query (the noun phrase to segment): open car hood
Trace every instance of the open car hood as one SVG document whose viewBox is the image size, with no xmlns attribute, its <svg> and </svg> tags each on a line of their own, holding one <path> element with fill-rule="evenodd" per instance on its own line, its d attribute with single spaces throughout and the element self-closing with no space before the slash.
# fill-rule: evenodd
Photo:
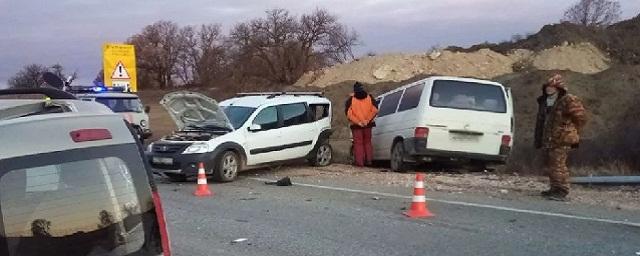
<svg viewBox="0 0 640 256">
<path fill-rule="evenodd" d="M 232 131 L 233 127 L 223 110 L 216 101 L 200 93 L 185 91 L 179 91 L 166 94 L 160 102 L 160 103 L 168 112 L 178 128 L 181 130 L 188 129 L 195 126 L 204 127 L 215 127 Z"/>
</svg>

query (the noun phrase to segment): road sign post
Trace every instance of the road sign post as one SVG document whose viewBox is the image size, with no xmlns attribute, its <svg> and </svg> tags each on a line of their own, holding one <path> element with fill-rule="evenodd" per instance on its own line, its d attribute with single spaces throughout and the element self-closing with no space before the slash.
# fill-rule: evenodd
<svg viewBox="0 0 640 256">
<path fill-rule="evenodd" d="M 103 45 L 103 59 L 104 81 L 105 86 L 110 87 L 125 87 L 132 92 L 137 92 L 137 84 L 136 67 L 135 50 L 133 45 L 121 44 L 112 44 L 108 43 Z"/>
</svg>

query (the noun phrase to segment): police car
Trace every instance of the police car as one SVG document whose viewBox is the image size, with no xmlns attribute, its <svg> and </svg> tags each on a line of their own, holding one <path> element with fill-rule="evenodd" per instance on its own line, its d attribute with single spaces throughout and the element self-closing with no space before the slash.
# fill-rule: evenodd
<svg viewBox="0 0 640 256">
<path fill-rule="evenodd" d="M 170 245 L 160 198 L 149 167 L 144 158 L 141 144 L 135 139 L 131 125 L 102 104 L 78 100 L 71 94 L 55 89 L 25 89 L 0 90 L 0 189 L 0 255 L 22 256 L 39 255 L 65 255 L 69 256 L 100 255 L 170 255 Z M 34 94 L 47 96 L 36 99 L 5 99 L 8 95 L 19 98 Z"/>
<path fill-rule="evenodd" d="M 288 160 L 305 159 L 314 166 L 325 166 L 332 163 L 332 150 L 329 140 L 331 133 L 331 102 L 320 93 L 287 92 L 261 93 L 245 93 L 219 103 L 199 93 L 182 91 L 168 94 L 162 99 L 161 104 L 167 110 L 179 129 L 172 134 L 150 144 L 148 148 L 149 160 L 153 167 L 173 180 L 179 181 L 197 175 L 198 163 L 205 163 L 206 173 L 212 175 L 215 180 L 225 182 L 234 180 L 240 171 Z"/>
<path fill-rule="evenodd" d="M 94 101 L 102 104 L 108 107 L 114 112 L 119 114 L 132 125 L 138 137 L 141 141 L 150 137 L 152 134 L 150 127 L 149 118 L 148 114 L 151 109 L 147 106 L 145 107 L 137 95 L 132 93 L 128 93 L 126 87 L 81 86 L 70 86 L 67 90 L 75 95 L 79 99 L 85 101 Z"/>
</svg>

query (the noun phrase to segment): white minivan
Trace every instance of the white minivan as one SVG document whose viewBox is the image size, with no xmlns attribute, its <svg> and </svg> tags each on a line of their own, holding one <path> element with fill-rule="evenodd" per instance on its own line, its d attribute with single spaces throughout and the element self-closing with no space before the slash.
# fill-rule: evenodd
<svg viewBox="0 0 640 256">
<path fill-rule="evenodd" d="M 390 160 L 391 169 L 395 171 L 403 171 L 408 163 L 416 163 L 438 161 L 473 161 L 485 164 L 505 164 L 513 144 L 514 122 L 512 97 L 509 89 L 496 82 L 468 78 L 435 76 L 409 84 L 383 94 L 377 98 L 379 114 L 375 121 L 377 126 L 373 130 L 372 140 L 375 160 Z"/>
</svg>

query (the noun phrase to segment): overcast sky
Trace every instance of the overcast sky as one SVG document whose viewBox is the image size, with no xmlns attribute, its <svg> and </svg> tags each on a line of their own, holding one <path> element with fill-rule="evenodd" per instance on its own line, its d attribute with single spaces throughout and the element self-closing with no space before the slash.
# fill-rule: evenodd
<svg viewBox="0 0 640 256">
<path fill-rule="evenodd" d="M 422 52 L 435 45 L 455 45 L 466 46 L 485 41 L 495 42 L 508 39 L 514 34 L 524 34 L 538 31 L 543 25 L 556 22 L 561 18 L 563 13 L 574 1 L 570 0 L 338 0 L 313 1 L 292 0 L 124 0 L 0 0 L 0 87 L 5 86 L 9 77 L 26 64 L 35 63 L 49 65 L 60 63 L 70 71 L 78 70 L 79 83 L 89 83 L 101 67 L 101 45 L 105 42 L 121 42 L 147 25 L 162 19 L 174 21 L 182 25 L 193 25 L 207 23 L 221 23 L 226 31 L 235 23 L 263 15 L 265 10 L 275 8 L 286 8 L 297 14 L 309 12 L 318 7 L 324 8 L 339 16 L 341 21 L 354 29 L 360 34 L 363 45 L 356 49 L 359 54 L 373 51 L 378 53 L 389 52 Z M 624 19 L 640 14 L 640 0 L 621 0 Z"/>
</svg>

